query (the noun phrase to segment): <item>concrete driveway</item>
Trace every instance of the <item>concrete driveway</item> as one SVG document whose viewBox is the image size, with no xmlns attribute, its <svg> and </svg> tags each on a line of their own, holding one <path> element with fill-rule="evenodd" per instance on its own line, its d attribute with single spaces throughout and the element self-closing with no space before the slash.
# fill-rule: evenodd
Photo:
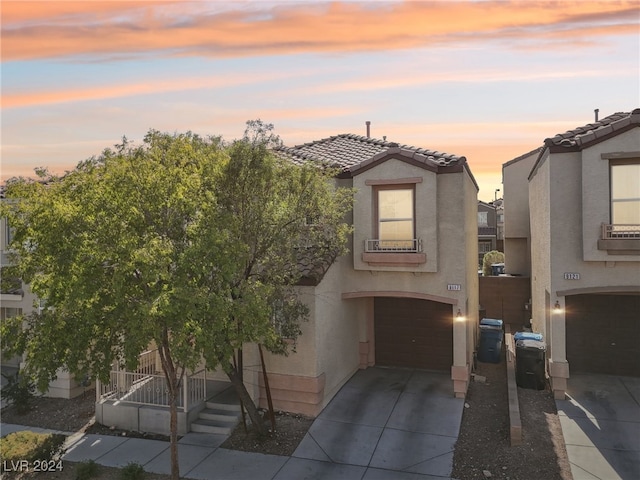
<svg viewBox="0 0 640 480">
<path fill-rule="evenodd" d="M 574 480 L 614 479 L 640 479 L 640 378 L 602 375 L 587 375 L 573 374 L 568 383 L 567 398 L 556 402 L 572 473 Z"/>
<path fill-rule="evenodd" d="M 320 461 L 335 474 L 339 470 L 344 470 L 345 478 L 383 479 L 402 479 L 449 478 L 453 464 L 453 453 L 461 423 L 464 400 L 453 398 L 451 381 L 448 375 L 417 370 L 374 367 L 358 371 L 343 387 L 316 419 L 307 434 L 292 456 L 302 462 L 318 465 Z"/>
</svg>

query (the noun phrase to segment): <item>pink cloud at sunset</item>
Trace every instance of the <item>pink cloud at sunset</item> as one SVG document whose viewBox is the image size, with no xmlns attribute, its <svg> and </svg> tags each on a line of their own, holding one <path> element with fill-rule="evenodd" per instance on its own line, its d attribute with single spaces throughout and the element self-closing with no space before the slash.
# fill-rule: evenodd
<svg viewBox="0 0 640 480">
<path fill-rule="evenodd" d="M 534 1 L 441 2 L 289 4 L 265 7 L 258 13 L 253 9 L 215 11 L 215 2 L 23 2 L 3 1 L 2 29 L 3 29 L 2 61 L 108 54 L 116 52 L 225 57 L 322 52 L 386 51 L 454 42 L 501 39 L 526 48 L 528 42 L 535 40 L 538 46 L 551 42 L 566 46 L 574 42 L 582 43 L 596 35 L 637 35 L 637 1 L 562 1 L 562 8 L 557 8 L 557 3 Z M 185 6 L 194 6 L 189 12 Z"/>
</svg>

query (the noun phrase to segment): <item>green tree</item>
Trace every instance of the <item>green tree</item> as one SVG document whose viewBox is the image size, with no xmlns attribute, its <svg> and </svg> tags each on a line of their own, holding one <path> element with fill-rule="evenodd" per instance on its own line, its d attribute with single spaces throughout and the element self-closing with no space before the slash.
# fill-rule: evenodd
<svg viewBox="0 0 640 480">
<path fill-rule="evenodd" d="M 482 268 L 484 276 L 492 276 L 492 270 L 491 265 L 497 263 L 504 263 L 504 253 L 494 250 L 486 253 L 483 257 L 483 261 Z"/>
<path fill-rule="evenodd" d="M 185 373 L 203 359 L 210 370 L 221 365 L 231 380 L 257 429 L 265 429 L 232 358 L 245 342 L 256 342 L 277 353 L 288 353 L 285 338 L 296 338 L 307 312 L 292 287 L 302 275 L 297 265 L 302 255 L 311 264 L 324 265 L 343 252 L 349 228 L 342 221 L 350 205 L 350 192 L 333 188 L 332 171 L 312 166 L 294 166 L 275 157 L 271 148 L 278 143 L 270 125 L 250 121 L 244 138 L 226 146 L 220 138 L 150 131 L 140 147 L 126 141 L 82 163 L 60 179 L 40 171 L 41 181 L 16 179 L 8 183 L 6 194 L 14 202 L 3 202 L 2 211 L 15 229 L 13 245 L 16 255 L 12 274 L 22 278 L 40 298 L 46 299 L 47 308 L 30 316 L 12 318 L 2 325 L 3 348 L 26 355 L 27 371 L 44 390 L 61 367 L 80 377 L 87 373 L 107 381 L 114 359 L 129 370 L 136 366 L 138 356 L 152 341 L 157 346 L 169 392 L 172 478 L 179 478 L 177 444 L 177 399 Z M 304 225 L 308 218 L 317 219 L 318 228 Z"/>
</svg>

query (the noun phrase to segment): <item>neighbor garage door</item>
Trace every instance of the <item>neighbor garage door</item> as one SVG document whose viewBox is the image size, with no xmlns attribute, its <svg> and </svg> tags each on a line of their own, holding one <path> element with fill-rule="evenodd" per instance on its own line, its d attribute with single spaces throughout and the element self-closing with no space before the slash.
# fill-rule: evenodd
<svg viewBox="0 0 640 480">
<path fill-rule="evenodd" d="M 374 304 L 375 332 L 375 355 L 376 365 L 420 368 L 432 370 L 449 371 L 453 363 L 453 342 L 452 309 L 451 305 L 419 299 L 391 298 L 376 298 Z"/>
<path fill-rule="evenodd" d="M 566 339 L 567 359 L 571 372 L 582 372 L 632 376 L 640 376 L 640 295 L 606 295 L 586 294 L 566 296 Z"/>
</svg>

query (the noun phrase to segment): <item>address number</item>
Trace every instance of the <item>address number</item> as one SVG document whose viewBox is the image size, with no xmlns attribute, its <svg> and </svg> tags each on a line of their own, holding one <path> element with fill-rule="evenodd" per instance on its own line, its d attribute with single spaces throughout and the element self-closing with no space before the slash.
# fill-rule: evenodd
<svg viewBox="0 0 640 480">
<path fill-rule="evenodd" d="M 564 279 L 567 280 L 579 280 L 580 278 L 580 274 L 578 273 L 564 273 Z"/>
</svg>

